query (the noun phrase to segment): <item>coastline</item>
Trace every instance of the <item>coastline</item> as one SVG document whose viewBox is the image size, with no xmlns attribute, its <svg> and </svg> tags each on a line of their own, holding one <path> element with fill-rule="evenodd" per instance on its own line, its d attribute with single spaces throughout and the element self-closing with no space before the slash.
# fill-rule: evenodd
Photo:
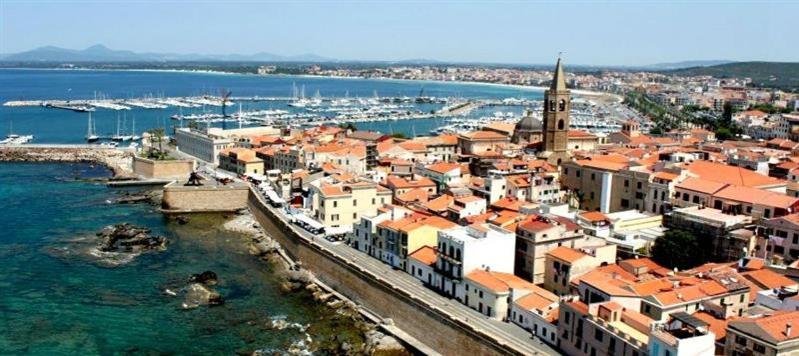
<svg viewBox="0 0 799 356">
<path fill-rule="evenodd" d="M 135 69 L 85 68 L 42 68 L 20 67 L 5 67 L 0 70 L 16 70 L 20 69 L 27 70 L 56 71 L 98 71 L 111 72 L 115 71 L 124 72 L 178 73 L 191 74 L 199 74 L 233 76 L 252 76 L 256 77 L 263 76 L 306 78 L 360 80 L 373 81 L 391 81 L 399 83 L 429 83 L 482 86 L 504 88 L 535 92 L 543 92 L 549 88 L 542 86 L 529 86 L 525 85 L 470 81 L 460 81 L 413 79 L 405 79 L 374 77 L 369 78 L 358 76 L 334 76 L 310 74 L 268 74 L 262 75 L 254 73 L 243 73 L 214 70 L 168 69 Z M 578 89 L 571 89 L 571 92 L 576 95 L 594 97 L 607 97 L 619 101 L 622 99 L 618 94 Z"/>
<path fill-rule="evenodd" d="M 132 171 L 132 160 L 133 152 L 115 149 L 101 148 L 57 147 L 24 145 L 20 146 L 0 146 L 0 162 L 28 162 L 35 163 L 58 162 L 83 163 L 90 163 L 102 165 L 108 168 L 113 174 L 112 179 L 120 179 L 133 178 Z"/>
</svg>

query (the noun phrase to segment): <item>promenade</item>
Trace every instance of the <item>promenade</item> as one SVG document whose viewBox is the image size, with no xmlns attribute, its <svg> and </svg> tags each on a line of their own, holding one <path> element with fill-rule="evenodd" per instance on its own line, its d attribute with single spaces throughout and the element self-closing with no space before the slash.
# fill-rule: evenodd
<svg viewBox="0 0 799 356">
<path fill-rule="evenodd" d="M 256 190 L 252 189 L 250 193 L 256 197 L 261 208 L 269 210 L 272 214 L 283 222 L 293 234 L 305 240 L 305 243 L 335 256 L 353 266 L 377 281 L 387 283 L 397 292 L 411 297 L 416 301 L 445 316 L 464 329 L 470 329 L 496 344 L 506 349 L 508 354 L 537 355 L 555 355 L 559 353 L 533 336 L 527 331 L 515 325 L 492 319 L 452 299 L 447 298 L 428 288 L 420 281 L 403 271 L 397 270 L 341 242 L 331 242 L 321 237 L 317 237 L 302 229 L 287 222 L 288 218 L 282 209 L 276 209 L 270 206 Z M 427 312 L 419 309 L 419 313 Z M 413 332 L 408 331 L 412 336 Z"/>
</svg>

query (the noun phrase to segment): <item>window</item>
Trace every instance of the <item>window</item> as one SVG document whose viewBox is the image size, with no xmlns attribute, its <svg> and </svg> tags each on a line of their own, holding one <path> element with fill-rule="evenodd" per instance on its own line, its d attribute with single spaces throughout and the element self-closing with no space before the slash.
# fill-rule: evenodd
<svg viewBox="0 0 799 356">
<path fill-rule="evenodd" d="M 624 182 L 624 187 L 629 187 L 629 180 L 625 179 Z"/>
<path fill-rule="evenodd" d="M 590 175 L 592 181 L 595 180 L 595 173 L 591 173 L 591 177 Z"/>
<path fill-rule="evenodd" d="M 640 189 L 638 190 L 642 189 L 642 182 L 637 182 L 637 189 Z"/>
<path fill-rule="evenodd" d="M 600 330 L 602 329 L 597 328 L 596 330 L 595 328 L 595 338 L 598 342 L 602 342 L 604 338 L 604 333 Z"/>
<path fill-rule="evenodd" d="M 564 120 L 562 119 L 558 121 L 558 130 L 563 130 L 565 126 Z"/>
<path fill-rule="evenodd" d="M 745 346 L 747 345 L 747 340 L 743 337 L 736 335 L 735 340 L 735 341 L 738 345 Z"/>
<path fill-rule="evenodd" d="M 357 206 L 357 199 L 353 199 L 353 207 Z"/>
<path fill-rule="evenodd" d="M 753 346 L 753 350 L 756 352 L 761 353 L 765 353 L 766 349 L 764 345 L 756 343 Z"/>
<path fill-rule="evenodd" d="M 693 196 L 693 203 L 699 203 L 699 196 L 695 196 L 697 195 Z"/>
<path fill-rule="evenodd" d="M 333 201 L 333 207 L 337 207 L 337 201 Z"/>
<path fill-rule="evenodd" d="M 563 99 L 562 98 L 559 102 L 559 111 L 565 111 L 566 107 L 566 101 Z"/>
<path fill-rule="evenodd" d="M 628 208 L 629 206 L 629 200 L 625 199 L 621 199 L 621 201 L 620 203 L 622 208 Z"/>
</svg>

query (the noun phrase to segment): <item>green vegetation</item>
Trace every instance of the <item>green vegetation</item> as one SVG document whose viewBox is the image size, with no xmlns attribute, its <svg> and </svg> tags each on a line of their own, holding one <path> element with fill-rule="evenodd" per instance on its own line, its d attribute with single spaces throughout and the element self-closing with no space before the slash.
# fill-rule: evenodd
<svg viewBox="0 0 799 356">
<path fill-rule="evenodd" d="M 799 63 L 773 62 L 738 62 L 704 67 L 696 67 L 669 71 L 669 73 L 681 76 L 700 76 L 707 75 L 722 79 L 727 78 L 752 78 L 752 86 L 774 88 L 795 92 L 799 91 Z"/>
<path fill-rule="evenodd" d="M 650 98 L 644 93 L 632 91 L 627 93 L 625 97 L 625 104 L 629 105 L 641 113 L 651 118 L 659 132 L 663 132 L 682 127 L 684 123 L 691 121 L 690 115 L 659 104 Z"/>
<path fill-rule="evenodd" d="M 164 128 L 155 128 L 147 131 L 150 136 L 150 146 L 146 153 L 146 158 L 154 159 L 159 160 L 166 160 L 171 159 L 168 153 L 163 150 L 163 143 L 165 132 Z M 157 142 L 157 148 L 154 146 Z"/>
<path fill-rule="evenodd" d="M 750 107 L 749 109 L 754 110 L 758 110 L 769 114 L 784 113 L 790 113 L 792 110 L 789 108 L 779 108 L 774 106 L 770 104 L 758 104 Z"/>
<path fill-rule="evenodd" d="M 406 139 L 408 138 L 404 133 L 398 132 L 396 133 L 391 134 L 391 137 L 401 139 Z"/>
<path fill-rule="evenodd" d="M 339 128 L 346 130 L 357 131 L 357 126 L 350 122 L 346 123 L 341 123 L 337 126 L 339 126 Z"/>
<path fill-rule="evenodd" d="M 668 268 L 689 269 L 709 260 L 712 249 L 712 241 L 707 238 L 701 238 L 690 232 L 679 230 L 669 230 L 663 236 L 658 238 L 651 250 L 653 260 L 659 264 Z"/>
</svg>

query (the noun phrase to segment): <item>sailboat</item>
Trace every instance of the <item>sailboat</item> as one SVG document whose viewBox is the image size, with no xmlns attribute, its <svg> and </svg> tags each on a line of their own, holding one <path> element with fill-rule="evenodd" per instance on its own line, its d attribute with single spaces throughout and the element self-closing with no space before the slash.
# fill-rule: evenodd
<svg viewBox="0 0 799 356">
<path fill-rule="evenodd" d="M 96 135 L 96 131 L 93 119 L 92 120 L 91 112 L 89 112 L 88 123 L 87 135 L 86 138 L 87 142 L 92 143 L 96 142 L 100 139 L 98 135 Z"/>
<path fill-rule="evenodd" d="M 131 135 L 131 140 L 136 141 L 140 140 L 142 138 L 138 135 L 137 134 L 135 128 L 135 117 L 134 115 L 132 122 L 132 128 L 131 132 L 132 136 Z"/>
<path fill-rule="evenodd" d="M 123 136 L 120 133 L 120 119 L 118 114 L 117 117 L 117 127 L 116 134 L 110 139 L 113 141 L 121 141 L 123 140 Z"/>
</svg>

